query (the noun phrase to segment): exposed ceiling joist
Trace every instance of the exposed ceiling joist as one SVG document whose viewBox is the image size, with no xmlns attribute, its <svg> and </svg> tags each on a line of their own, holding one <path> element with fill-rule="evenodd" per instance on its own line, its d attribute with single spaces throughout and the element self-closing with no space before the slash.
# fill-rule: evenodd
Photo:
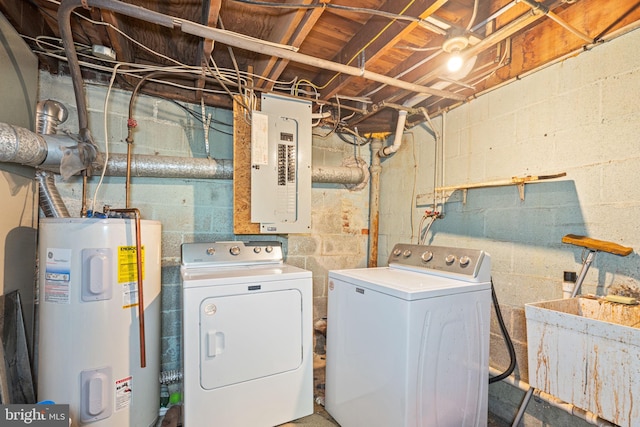
<svg viewBox="0 0 640 427">
<path fill-rule="evenodd" d="M 419 22 L 412 22 L 394 25 L 394 22 L 377 20 L 373 25 L 369 25 L 348 43 L 340 52 L 338 57 L 334 58 L 334 61 L 350 64 L 357 59 L 358 55 L 363 55 L 361 64 L 362 68 L 371 69 L 381 57 L 396 46 L 396 44 L 418 27 Z M 426 10 L 422 9 L 422 3 L 413 3 L 408 7 L 404 7 L 398 2 L 387 2 L 384 6 L 386 11 L 398 14 L 405 14 L 409 16 L 417 16 L 423 20 L 430 16 L 449 0 L 435 0 Z M 353 82 L 354 76 L 340 76 L 335 73 L 323 87 L 323 99 L 331 98 Z"/>
<path fill-rule="evenodd" d="M 255 96 L 252 91 L 278 91 L 312 99 L 325 116 L 321 122 L 334 129 L 342 127 L 350 131 L 389 131 L 393 129 L 395 108 L 424 107 L 431 113 L 447 109 L 501 84 L 566 56 L 594 46 L 589 39 L 600 40 L 638 25 L 640 21 L 640 1 L 633 0 L 353 0 L 248 0 L 128 0 L 124 3 L 112 0 L 88 1 L 95 9 L 78 8 L 71 18 L 71 33 L 76 43 L 105 45 L 116 51 L 118 60 L 131 65 L 118 67 L 120 85 L 125 88 L 133 87 L 145 73 L 160 68 L 182 75 L 168 75 L 144 85 L 143 91 L 171 98 L 229 108 L 232 95 Z M 58 5 L 50 0 L 0 0 L 0 9 L 39 56 L 43 67 L 58 73 L 58 60 L 64 60 L 59 41 Z M 443 65 L 449 54 L 442 52 L 442 46 L 454 32 L 469 35 L 469 45 L 459 53 L 467 60 L 467 74 L 448 74 Z M 83 68 L 110 75 L 114 64 L 101 58 L 82 56 Z M 137 8 L 132 17 L 122 9 L 113 10 L 114 3 Z M 164 17 L 156 23 L 147 19 L 149 13 Z M 228 31 L 220 31 L 221 22 Z M 470 37 L 467 27 L 475 31 Z"/>
</svg>

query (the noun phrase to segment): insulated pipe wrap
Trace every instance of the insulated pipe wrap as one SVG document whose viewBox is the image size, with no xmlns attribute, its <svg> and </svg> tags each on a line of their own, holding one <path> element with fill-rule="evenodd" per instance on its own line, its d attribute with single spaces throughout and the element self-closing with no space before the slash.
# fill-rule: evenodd
<svg viewBox="0 0 640 427">
<path fill-rule="evenodd" d="M 11 125 L 4 123 L 0 123 L 0 162 L 12 162 L 35 167 L 43 163 L 47 155 L 47 145 L 43 138 L 27 129 L 20 127 Z"/>
<path fill-rule="evenodd" d="M 339 167 L 323 166 L 312 168 L 312 182 L 317 183 L 355 184 L 360 184 L 365 179 L 365 175 L 363 171 L 360 167 L 351 167 L 343 166 Z"/>
<path fill-rule="evenodd" d="M 217 160 L 204 158 L 192 158 L 148 155 L 133 155 L 131 162 L 131 176 L 142 177 L 197 179 L 233 179 L 233 161 L 228 159 L 221 159 Z M 312 182 L 321 183 L 348 184 L 361 184 L 366 178 L 364 171 L 359 167 L 339 167 L 324 166 L 312 168 Z M 106 176 L 125 176 L 127 167 L 126 154 L 117 154 L 111 153 L 107 163 Z"/>
<path fill-rule="evenodd" d="M 174 178 L 193 179 L 233 179 L 233 165 L 231 160 L 217 160 L 205 158 L 193 158 L 147 155 L 134 155 L 131 160 L 131 176 L 144 177 Z M 110 176 L 125 176 L 127 169 L 127 156 L 124 154 L 110 154 L 107 164 L 106 174 Z"/>
</svg>

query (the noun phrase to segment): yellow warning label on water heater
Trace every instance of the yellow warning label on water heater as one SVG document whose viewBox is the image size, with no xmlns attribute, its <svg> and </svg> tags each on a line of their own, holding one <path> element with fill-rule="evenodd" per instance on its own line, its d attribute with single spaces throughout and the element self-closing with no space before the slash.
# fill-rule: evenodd
<svg viewBox="0 0 640 427">
<path fill-rule="evenodd" d="M 118 283 L 128 283 L 133 282 L 137 283 L 137 253 L 136 246 L 120 246 L 118 249 L 118 267 L 117 271 L 118 275 Z M 145 250 L 143 245 L 141 251 L 142 278 L 144 281 L 144 260 Z"/>
</svg>

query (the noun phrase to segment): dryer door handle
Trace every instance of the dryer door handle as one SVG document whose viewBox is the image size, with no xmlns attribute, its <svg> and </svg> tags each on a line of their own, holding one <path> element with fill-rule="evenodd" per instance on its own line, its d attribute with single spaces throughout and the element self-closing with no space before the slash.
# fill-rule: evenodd
<svg viewBox="0 0 640 427">
<path fill-rule="evenodd" d="M 225 347 L 225 338 L 224 333 L 217 331 L 207 331 L 206 336 L 206 356 L 211 358 L 215 357 L 223 352 Z"/>
</svg>

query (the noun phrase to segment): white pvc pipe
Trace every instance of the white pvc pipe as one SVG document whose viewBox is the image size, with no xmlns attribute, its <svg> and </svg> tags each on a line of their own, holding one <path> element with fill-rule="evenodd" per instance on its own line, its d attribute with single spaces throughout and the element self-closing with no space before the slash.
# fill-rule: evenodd
<svg viewBox="0 0 640 427">
<path fill-rule="evenodd" d="M 392 145 L 383 147 L 378 153 L 380 157 L 387 157 L 392 154 L 396 152 L 400 147 L 402 143 L 402 138 L 404 131 L 404 127 L 406 120 L 407 114 L 407 110 L 398 110 L 398 119 L 395 134 L 394 140 Z"/>
</svg>

